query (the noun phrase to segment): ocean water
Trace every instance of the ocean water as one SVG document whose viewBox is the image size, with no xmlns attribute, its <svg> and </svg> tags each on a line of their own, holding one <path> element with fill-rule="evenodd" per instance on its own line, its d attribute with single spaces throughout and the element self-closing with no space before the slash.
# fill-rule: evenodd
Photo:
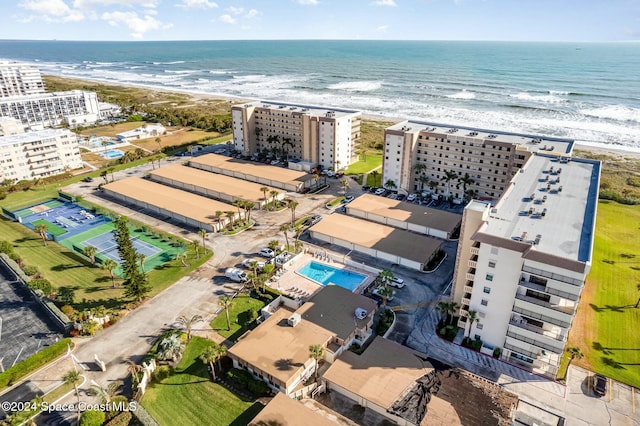
<svg viewBox="0 0 640 426">
<path fill-rule="evenodd" d="M 603 145 L 640 151 L 640 43 L 563 43 L 400 41 L 213 41 L 145 42 L 0 41 L 0 58 L 18 60 L 38 64 L 43 73 L 201 93 L 359 109 L 365 113 L 400 118 L 411 118 L 456 125 L 572 138 L 583 144 L 599 146 Z"/>
</svg>

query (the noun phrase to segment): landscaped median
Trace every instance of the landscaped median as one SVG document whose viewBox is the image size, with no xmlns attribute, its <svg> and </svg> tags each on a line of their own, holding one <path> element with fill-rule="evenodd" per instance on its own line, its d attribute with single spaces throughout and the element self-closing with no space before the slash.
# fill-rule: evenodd
<svg viewBox="0 0 640 426">
<path fill-rule="evenodd" d="M 345 199 L 345 196 L 342 196 L 335 198 L 326 204 L 326 208 L 331 209 L 333 209 L 337 207 L 342 204 Z"/>
</svg>

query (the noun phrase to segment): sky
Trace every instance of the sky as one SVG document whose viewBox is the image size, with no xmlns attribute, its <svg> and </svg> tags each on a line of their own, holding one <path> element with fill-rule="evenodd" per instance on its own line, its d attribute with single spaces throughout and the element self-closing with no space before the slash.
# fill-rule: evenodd
<svg viewBox="0 0 640 426">
<path fill-rule="evenodd" d="M 239 0 L 0 0 L 0 39 L 69 40 L 192 40 L 267 39 L 363 39 L 386 40 L 480 40 L 527 41 L 640 41 L 640 0 Z"/>
</svg>

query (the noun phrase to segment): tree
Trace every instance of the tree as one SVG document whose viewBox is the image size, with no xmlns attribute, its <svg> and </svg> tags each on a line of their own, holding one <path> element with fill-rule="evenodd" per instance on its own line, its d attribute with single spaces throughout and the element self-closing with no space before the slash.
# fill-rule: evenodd
<svg viewBox="0 0 640 426">
<path fill-rule="evenodd" d="M 231 204 L 237 208 L 238 216 L 238 217 L 241 221 L 242 219 L 241 209 L 243 208 L 243 200 L 239 199 L 235 199 Z"/>
<path fill-rule="evenodd" d="M 221 229 L 221 219 L 224 214 L 225 213 L 219 210 L 215 212 L 215 216 L 217 221 L 218 229 L 216 230 L 220 231 Z"/>
<path fill-rule="evenodd" d="M 252 201 L 246 200 L 242 200 L 242 208 L 244 209 L 245 213 L 245 217 L 248 224 L 251 222 L 251 213 L 254 207 L 254 203 Z"/>
<path fill-rule="evenodd" d="M 48 240 L 47 236 L 48 226 L 45 224 L 39 223 L 41 224 L 37 224 L 34 226 L 34 230 L 39 234 L 43 241 L 44 246 L 47 246 L 47 240 Z"/>
<path fill-rule="evenodd" d="M 106 416 L 105 412 L 100 410 L 94 409 L 90 409 L 83 411 L 81 415 L 80 414 L 79 426 L 102 426 L 106 420 Z"/>
<path fill-rule="evenodd" d="M 85 246 L 83 250 L 83 252 L 86 256 L 90 258 L 92 264 L 95 265 L 96 259 L 95 260 L 95 255 L 98 251 L 96 247 L 92 246 Z"/>
<path fill-rule="evenodd" d="M 136 258 L 139 262 L 141 270 L 143 274 L 145 273 L 144 262 L 146 258 L 146 255 L 142 253 L 136 253 Z"/>
<path fill-rule="evenodd" d="M 386 285 L 382 285 L 384 286 L 379 287 L 377 292 L 380 297 L 382 297 L 383 301 L 383 308 L 385 308 L 387 303 L 388 299 L 392 297 L 394 292 L 391 288 Z"/>
<path fill-rule="evenodd" d="M 450 193 L 450 182 L 458 178 L 458 175 L 454 172 L 449 170 L 445 170 L 444 172 L 444 176 L 442 180 L 446 181 L 447 187 L 446 197 L 449 197 Z"/>
<path fill-rule="evenodd" d="M 101 265 L 101 268 L 108 271 L 110 275 L 112 282 L 112 287 L 115 288 L 117 287 L 115 281 L 114 270 L 118 267 L 118 263 L 113 260 L 109 258 L 109 259 L 104 260 Z"/>
<path fill-rule="evenodd" d="M 428 177 L 424 175 L 420 175 L 418 179 L 420 183 L 420 192 L 424 191 L 424 185 L 429 183 L 429 181 L 430 181 Z"/>
<path fill-rule="evenodd" d="M 385 269 L 379 273 L 379 278 L 383 283 L 386 287 L 392 281 L 395 276 L 392 271 L 388 269 Z"/>
<path fill-rule="evenodd" d="M 291 211 L 291 226 L 294 226 L 295 222 L 295 211 L 296 209 L 299 204 L 300 203 L 294 200 L 288 200 L 288 204 L 287 206 Z"/>
<path fill-rule="evenodd" d="M 452 325 L 456 312 L 458 312 L 459 306 L 456 302 L 452 302 L 448 303 L 447 313 L 449 321 L 449 324 Z"/>
<path fill-rule="evenodd" d="M 73 304 L 75 293 L 73 289 L 69 287 L 63 286 L 58 288 L 57 295 L 56 299 L 62 304 L 65 305 L 69 305 Z"/>
<path fill-rule="evenodd" d="M 302 244 L 299 242 L 299 238 L 304 231 L 304 228 L 300 225 L 298 225 L 294 227 L 295 245 L 296 253 L 299 250 Z"/>
<path fill-rule="evenodd" d="M 448 324 L 449 320 L 449 312 L 448 314 L 449 303 L 444 301 L 441 301 L 436 304 L 436 308 L 440 313 L 440 324 L 444 325 Z"/>
<path fill-rule="evenodd" d="M 158 147 L 158 152 L 161 152 L 162 146 L 161 141 L 162 143 L 162 141 L 160 137 L 156 137 L 154 141 L 157 143 Z"/>
<path fill-rule="evenodd" d="M 187 334 L 187 342 L 189 342 L 191 338 L 191 333 L 193 325 L 199 322 L 203 321 L 203 316 L 196 314 L 188 318 L 188 317 L 182 315 L 177 318 L 178 323 L 183 326 Z"/>
<path fill-rule="evenodd" d="M 181 252 L 183 253 L 179 253 L 176 257 L 179 261 L 180 260 L 183 267 L 187 267 L 191 265 L 187 263 L 186 264 L 186 259 L 187 255 L 186 252 Z"/>
<path fill-rule="evenodd" d="M 378 177 L 380 176 L 380 172 L 378 170 L 374 170 L 370 173 L 373 178 L 373 184 L 372 182 L 371 186 L 377 186 L 378 184 Z"/>
<path fill-rule="evenodd" d="M 230 326 L 229 309 L 233 304 L 233 298 L 229 296 L 225 295 L 221 296 L 218 302 L 218 305 L 222 307 L 225 311 L 227 322 L 227 331 L 230 331 Z"/>
<path fill-rule="evenodd" d="M 171 360 L 175 362 L 180 358 L 185 348 L 185 346 L 182 342 L 178 333 L 172 333 L 164 338 L 160 343 L 160 352 L 165 360 Z"/>
<path fill-rule="evenodd" d="M 468 186 L 472 185 L 476 181 L 467 173 L 465 173 L 464 176 L 458 177 L 458 181 L 463 185 L 463 192 L 466 194 Z"/>
<path fill-rule="evenodd" d="M 225 347 L 214 342 L 211 346 L 207 346 L 201 354 L 199 358 L 204 363 L 209 365 L 211 372 L 212 376 L 212 380 L 215 382 L 216 378 L 214 366 L 214 362 L 218 361 L 218 363 L 223 356 L 226 355 L 226 347 Z M 219 363 L 219 369 L 221 369 Z"/>
<path fill-rule="evenodd" d="M 393 190 L 393 189 L 397 188 L 396 184 L 392 179 L 388 179 L 383 186 L 389 190 Z"/>
<path fill-rule="evenodd" d="M 571 347 L 567 348 L 567 354 L 568 352 L 570 358 L 567 367 L 567 372 L 569 368 L 574 359 L 582 359 L 584 355 L 579 347 Z"/>
<path fill-rule="evenodd" d="M 341 185 L 343 189 L 344 194 L 345 198 L 347 195 L 347 191 L 350 185 L 349 186 L 349 181 L 347 178 L 343 178 L 341 181 Z"/>
<path fill-rule="evenodd" d="M 76 406 L 78 419 L 80 419 L 80 397 L 78 387 L 78 385 L 81 380 L 81 376 L 79 372 L 74 370 L 69 370 L 63 377 L 64 382 L 69 385 L 73 385 L 75 392 L 77 400 L 77 404 Z"/>
<path fill-rule="evenodd" d="M 205 229 L 201 229 L 198 231 L 198 235 L 202 238 L 202 245 L 205 252 L 205 254 L 207 249 L 206 246 L 206 242 L 207 232 Z"/>
<path fill-rule="evenodd" d="M 106 170 L 102 170 L 100 173 L 100 177 L 101 177 L 105 180 L 105 184 L 107 184 L 109 183 L 108 178 L 108 171 Z"/>
<path fill-rule="evenodd" d="M 262 191 L 264 200 L 264 207 L 266 211 L 267 204 L 268 202 L 267 193 L 269 190 L 269 188 L 265 186 L 261 186 L 260 191 Z"/>
<path fill-rule="evenodd" d="M 270 240 L 268 244 L 268 248 L 269 248 L 275 251 L 278 247 L 280 244 L 278 240 Z"/>
<path fill-rule="evenodd" d="M 313 344 L 309 346 L 309 357 L 313 359 L 314 359 L 315 363 L 314 376 L 317 381 L 318 365 L 319 360 L 323 358 L 324 354 L 324 348 L 322 345 L 318 344 Z"/>
<path fill-rule="evenodd" d="M 469 310 L 467 314 L 467 321 L 469 325 L 467 338 L 470 338 L 471 333 L 473 326 L 475 322 L 479 321 L 478 315 L 476 311 L 474 310 Z"/>
<path fill-rule="evenodd" d="M 291 228 L 291 226 L 290 225 L 285 223 L 286 224 L 281 225 L 279 229 L 283 234 L 285 238 L 287 249 L 289 248 L 288 233 L 288 232 Z"/>
<path fill-rule="evenodd" d="M 119 380 L 109 383 L 108 387 L 103 387 L 97 384 L 92 385 L 89 390 L 89 394 L 93 396 L 98 396 L 100 404 L 106 404 L 110 402 L 112 398 L 120 394 L 124 383 Z"/>
<path fill-rule="evenodd" d="M 272 210 L 275 210 L 276 208 L 276 198 L 279 194 L 279 192 L 275 190 L 271 190 L 270 193 L 270 194 L 272 198 Z"/>
<path fill-rule="evenodd" d="M 195 239 L 192 242 L 192 246 L 194 250 L 196 258 L 197 261 L 199 258 L 199 252 L 200 244 L 199 240 Z"/>
<path fill-rule="evenodd" d="M 438 182 L 430 180 L 428 183 L 428 185 L 432 192 L 434 192 L 436 189 L 438 185 Z"/>
<path fill-rule="evenodd" d="M 229 229 L 230 231 L 233 230 L 235 223 L 235 212 L 231 211 L 226 211 L 225 214 L 229 222 Z"/>
<path fill-rule="evenodd" d="M 103 139 L 101 142 L 101 144 L 103 148 L 103 152 L 106 152 L 107 148 L 108 144 L 109 146 L 109 141 L 107 139 Z"/>
<path fill-rule="evenodd" d="M 136 388 L 139 383 L 140 378 L 140 374 L 143 370 L 143 367 L 130 360 L 126 360 L 128 373 L 131 374 L 132 378 L 132 388 Z"/>
<path fill-rule="evenodd" d="M 125 296 L 141 301 L 151 290 L 148 280 L 143 267 L 141 272 L 138 268 L 138 261 L 141 261 L 142 268 L 144 259 L 139 257 L 132 244 L 128 225 L 128 221 L 125 216 L 121 216 L 116 220 L 114 233 L 119 255 L 123 262 L 122 265 L 124 280 Z"/>
</svg>

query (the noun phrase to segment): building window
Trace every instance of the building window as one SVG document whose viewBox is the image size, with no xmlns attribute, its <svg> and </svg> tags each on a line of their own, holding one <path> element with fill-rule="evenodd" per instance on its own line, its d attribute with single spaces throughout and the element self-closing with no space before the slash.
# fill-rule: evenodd
<svg viewBox="0 0 640 426">
<path fill-rule="evenodd" d="M 488 266 L 488 267 L 493 268 L 495 268 L 496 264 L 494 261 L 489 261 Z"/>
<path fill-rule="evenodd" d="M 483 324 L 478 323 L 476 326 L 477 331 L 478 330 L 482 330 L 483 328 Z M 476 336 L 478 336 L 477 334 Z"/>
<path fill-rule="evenodd" d="M 493 277 L 494 278 L 493 274 L 486 274 L 486 277 L 485 277 L 487 281 L 493 281 Z"/>
<path fill-rule="evenodd" d="M 480 340 L 481 338 L 481 336 L 479 334 L 475 334 L 474 337 L 475 340 Z M 477 325 L 476 328 L 478 327 Z"/>
<path fill-rule="evenodd" d="M 482 299 L 481 301 L 481 305 L 483 306 L 487 306 L 488 304 L 488 300 L 486 299 Z"/>
<path fill-rule="evenodd" d="M 491 288 L 486 286 L 483 288 L 483 292 L 487 294 L 490 294 L 491 292 Z"/>
</svg>

